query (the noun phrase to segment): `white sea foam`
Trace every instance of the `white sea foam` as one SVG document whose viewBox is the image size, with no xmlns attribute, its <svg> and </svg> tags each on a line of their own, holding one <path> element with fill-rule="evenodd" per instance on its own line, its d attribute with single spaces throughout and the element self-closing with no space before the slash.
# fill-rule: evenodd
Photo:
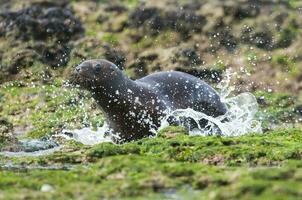
<svg viewBox="0 0 302 200">
<path fill-rule="evenodd" d="M 62 137 L 68 140 L 74 140 L 86 145 L 93 145 L 104 142 L 112 142 L 111 137 L 109 137 L 107 133 L 108 129 L 107 125 L 105 123 L 102 127 L 95 131 L 90 128 L 86 127 L 81 129 L 67 130 L 63 130 L 62 133 L 56 135 L 56 137 Z"/>
<path fill-rule="evenodd" d="M 243 135 L 249 133 L 262 133 L 261 122 L 255 119 L 255 115 L 258 109 L 258 105 L 255 97 L 250 93 L 243 93 L 231 98 L 226 98 L 225 101 L 228 107 L 228 112 L 224 115 L 215 118 L 189 108 L 185 109 L 178 109 L 168 114 L 162 121 L 160 129 L 167 127 L 169 124 L 167 119 L 172 116 L 179 121 L 183 121 L 184 118 L 189 118 L 195 121 L 198 127 L 188 131 L 190 135 L 204 135 L 202 136 L 217 134 L 225 136 L 236 136 Z M 203 119 L 208 121 L 206 127 L 200 127 L 198 122 Z M 182 126 L 186 126 L 185 122 L 183 122 Z"/>
<path fill-rule="evenodd" d="M 221 116 L 215 118 L 189 108 L 185 109 L 178 109 L 169 113 L 162 121 L 160 129 L 169 126 L 168 120 L 167 119 L 172 116 L 179 121 L 183 121 L 184 118 L 189 118 L 195 121 L 198 127 L 188 131 L 190 135 L 204 135 L 202 136 L 217 134 L 225 136 L 236 136 L 243 135 L 249 133 L 262 133 L 261 121 L 257 120 L 255 116 L 258 111 L 258 104 L 256 99 L 254 95 L 248 92 L 239 94 L 239 95 L 231 97 L 230 96 L 234 89 L 234 87 L 230 85 L 232 75 L 231 71 L 227 70 L 224 79 L 217 85 L 217 89 L 221 98 L 221 101 L 227 105 L 228 109 L 227 113 Z M 199 121 L 204 119 L 208 121 L 206 127 L 199 127 Z M 187 126 L 183 124 L 181 125 Z"/>
</svg>

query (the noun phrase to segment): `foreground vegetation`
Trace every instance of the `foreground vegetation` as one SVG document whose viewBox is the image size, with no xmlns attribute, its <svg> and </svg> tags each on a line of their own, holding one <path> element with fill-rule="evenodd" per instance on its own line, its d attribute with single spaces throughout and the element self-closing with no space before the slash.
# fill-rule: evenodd
<svg viewBox="0 0 302 200">
<path fill-rule="evenodd" d="M 188 199 L 301 199 L 302 157 L 302 130 L 292 129 L 268 132 L 262 135 L 254 134 L 239 137 L 227 138 L 215 136 L 204 137 L 188 136 L 181 127 L 170 127 L 160 132 L 159 137 L 145 139 L 121 145 L 116 145 L 109 143 L 104 143 L 91 147 L 83 146 L 70 141 L 61 150 L 51 155 L 39 157 L 15 158 L 0 157 L 0 161 L 2 169 L 0 173 L 1 178 L 0 183 L 1 190 L 0 198 L 5 199 L 132 199 L 152 199 L 156 198 L 171 199 L 175 197 Z"/>
</svg>

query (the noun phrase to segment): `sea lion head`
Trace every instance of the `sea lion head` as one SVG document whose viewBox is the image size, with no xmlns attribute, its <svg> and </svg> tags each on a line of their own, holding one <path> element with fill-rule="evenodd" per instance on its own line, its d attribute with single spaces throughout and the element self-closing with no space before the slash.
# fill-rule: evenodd
<svg viewBox="0 0 302 200">
<path fill-rule="evenodd" d="M 92 90 L 100 88 L 105 87 L 113 82 L 115 82 L 122 79 L 124 75 L 123 74 L 121 70 L 114 64 L 109 61 L 102 59 L 95 59 L 91 60 L 87 60 L 83 62 L 77 66 L 72 74 L 72 82 L 79 85 L 83 88 L 84 88 L 88 90 Z"/>
</svg>

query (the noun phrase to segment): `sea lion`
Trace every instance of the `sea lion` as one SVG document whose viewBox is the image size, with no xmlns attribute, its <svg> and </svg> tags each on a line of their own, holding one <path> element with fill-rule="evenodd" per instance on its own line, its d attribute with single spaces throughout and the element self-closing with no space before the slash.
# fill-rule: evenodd
<svg viewBox="0 0 302 200">
<path fill-rule="evenodd" d="M 76 67 L 73 73 L 73 82 L 90 91 L 98 104 L 103 111 L 110 129 L 120 137 L 120 141 L 128 141 L 148 136 L 153 135 L 155 130 L 160 126 L 160 121 L 168 112 L 177 109 L 191 108 L 214 117 L 225 114 L 227 110 L 226 105 L 221 101 L 219 96 L 213 88 L 198 78 L 186 73 L 175 71 L 159 72 L 149 75 L 137 80 L 131 80 L 114 64 L 106 60 L 100 59 L 86 60 Z"/>
</svg>

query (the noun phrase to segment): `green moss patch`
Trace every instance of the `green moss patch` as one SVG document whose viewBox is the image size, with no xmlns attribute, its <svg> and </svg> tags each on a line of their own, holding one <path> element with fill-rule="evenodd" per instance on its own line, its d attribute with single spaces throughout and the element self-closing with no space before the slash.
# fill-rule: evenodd
<svg viewBox="0 0 302 200">
<path fill-rule="evenodd" d="M 24 164 L 31 169 L 14 171 L 8 170 L 0 171 L 0 187 L 3 188 L 0 193 L 0 198 L 13 199 L 69 199 L 77 198 L 90 199 L 150 199 L 155 198 L 168 199 L 172 196 L 193 199 L 236 199 L 271 199 L 290 198 L 295 199 L 301 197 L 301 176 L 302 172 L 301 151 L 302 131 L 298 130 L 275 131 L 262 135 L 248 135 L 240 137 L 191 137 L 184 133 L 181 128 L 172 127 L 163 131 L 160 137 L 146 139 L 121 145 L 116 145 L 109 143 L 104 143 L 91 147 L 85 147 L 76 143 L 70 143 L 59 152 L 52 155 L 35 158 L 8 158 L 0 157 L 1 166 L 9 161 L 15 165 Z M 69 170 L 39 170 L 34 168 L 38 166 L 63 166 L 69 163 L 73 167 Z M 45 183 L 50 187 L 49 191 L 44 191 Z M 175 132 L 174 137 L 171 136 L 171 132 Z"/>
<path fill-rule="evenodd" d="M 13 125 L 15 130 L 20 128 L 21 134 L 37 138 L 51 133 L 64 128 L 72 128 L 81 127 L 85 124 L 91 125 L 94 127 L 101 126 L 103 122 L 103 118 L 100 112 L 96 109 L 94 109 L 96 106 L 90 97 L 86 94 L 76 89 L 68 88 L 64 88 L 61 81 L 57 81 L 55 84 L 47 85 L 33 85 L 25 83 L 18 83 L 3 85 L 0 90 L 4 100 L 0 103 L 1 109 L 0 111 L 1 115 L 6 116 Z M 67 123 L 69 127 L 66 127 Z"/>
</svg>

